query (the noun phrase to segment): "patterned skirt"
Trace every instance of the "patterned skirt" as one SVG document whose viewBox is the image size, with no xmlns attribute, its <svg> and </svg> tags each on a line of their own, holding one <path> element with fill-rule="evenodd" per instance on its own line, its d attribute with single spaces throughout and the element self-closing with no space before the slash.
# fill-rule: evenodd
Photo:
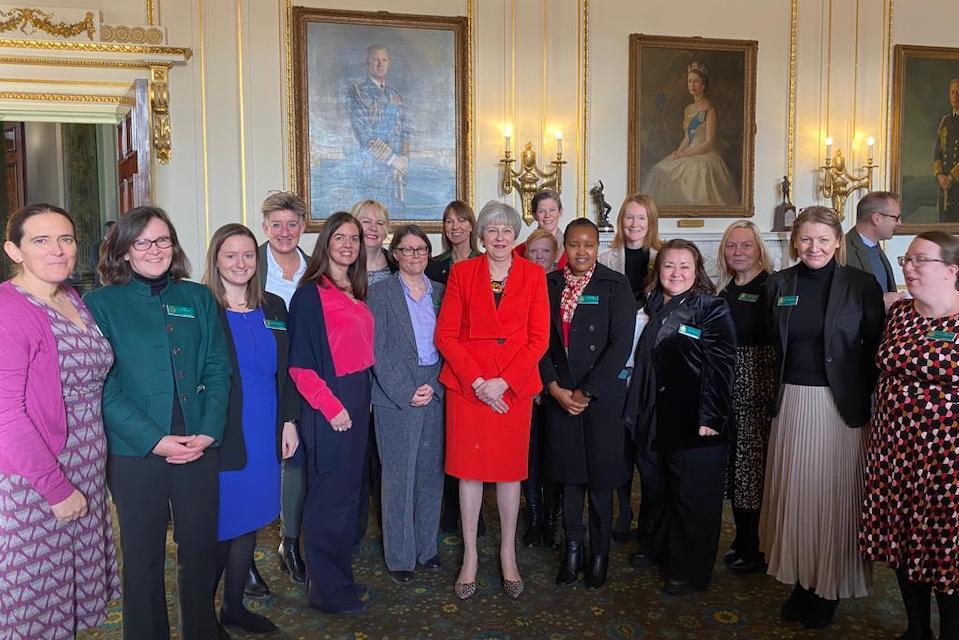
<svg viewBox="0 0 959 640">
<path fill-rule="evenodd" d="M 759 510 L 762 503 L 764 477 L 771 419 L 769 408 L 775 391 L 775 356 L 772 346 L 744 346 L 738 347 L 733 392 L 733 415 L 735 432 L 729 450 L 730 455 L 727 471 L 727 497 L 731 499 L 734 507 L 740 509 Z"/>
<path fill-rule="evenodd" d="M 824 598 L 830 599 L 867 596 L 871 581 L 871 565 L 862 560 L 857 543 L 864 488 L 864 431 L 847 427 L 838 411 L 829 388 L 791 385 L 786 384 L 779 415 L 772 423 L 760 521 L 760 546 L 768 561 L 768 573 L 785 584 L 799 584 Z"/>
</svg>

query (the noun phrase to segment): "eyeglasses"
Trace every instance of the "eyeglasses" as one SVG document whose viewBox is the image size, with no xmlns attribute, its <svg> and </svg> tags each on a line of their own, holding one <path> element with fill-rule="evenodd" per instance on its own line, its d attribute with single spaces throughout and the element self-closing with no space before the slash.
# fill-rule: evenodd
<svg viewBox="0 0 959 640">
<path fill-rule="evenodd" d="M 172 247 L 174 242 L 171 236 L 162 236 L 153 240 L 149 240 L 144 238 L 138 239 L 133 242 L 133 248 L 141 252 L 145 252 L 151 249 L 153 245 L 160 249 L 166 249 Z"/>
<path fill-rule="evenodd" d="M 899 256 L 897 259 L 898 264 L 903 267 L 907 264 L 912 263 L 915 268 L 922 268 L 926 263 L 936 262 L 945 263 L 945 261 L 941 259 L 930 258 L 925 256 Z"/>
<path fill-rule="evenodd" d="M 419 247 L 397 247 L 396 251 L 406 257 L 410 257 L 414 255 L 421 256 L 428 256 L 430 252 L 429 248 L 425 246 Z"/>
<path fill-rule="evenodd" d="M 885 217 L 893 219 L 897 222 L 901 221 L 901 215 L 895 215 L 883 213 L 878 213 L 883 217 Z"/>
</svg>

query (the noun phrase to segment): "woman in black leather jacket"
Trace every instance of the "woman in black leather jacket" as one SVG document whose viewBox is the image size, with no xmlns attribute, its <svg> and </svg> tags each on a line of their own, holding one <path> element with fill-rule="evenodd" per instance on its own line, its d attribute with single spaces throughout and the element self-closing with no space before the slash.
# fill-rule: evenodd
<svg viewBox="0 0 959 640">
<path fill-rule="evenodd" d="M 653 270 L 656 276 L 645 308 L 650 318 L 637 346 L 636 365 L 627 404 L 627 418 L 635 422 L 634 434 L 642 485 L 639 550 L 630 558 L 634 567 L 661 566 L 667 578 L 663 591 L 676 596 L 708 588 L 717 550 L 721 524 L 728 425 L 736 351 L 735 331 L 727 301 L 713 295 L 713 286 L 703 266 L 702 256 L 694 243 L 676 238 L 664 244 L 657 256 Z"/>
</svg>

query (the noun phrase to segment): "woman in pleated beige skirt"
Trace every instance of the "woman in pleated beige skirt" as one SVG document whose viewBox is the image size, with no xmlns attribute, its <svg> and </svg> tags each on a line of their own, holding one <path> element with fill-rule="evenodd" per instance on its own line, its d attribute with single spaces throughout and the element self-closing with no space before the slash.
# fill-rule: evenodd
<svg viewBox="0 0 959 640">
<path fill-rule="evenodd" d="M 831 623 L 840 598 L 867 596 L 871 578 L 870 568 L 861 558 L 858 548 L 858 532 L 864 487 L 864 426 L 870 418 L 870 398 L 878 375 L 874 363 L 884 321 L 882 294 L 874 275 L 843 265 L 843 239 L 841 225 L 832 209 L 811 206 L 800 215 L 793 228 L 790 250 L 798 265 L 770 276 L 767 286 L 772 338 L 777 358 L 778 390 L 774 403 L 760 527 L 760 545 L 769 563 L 768 573 L 795 588 L 781 610 L 786 621 L 802 622 L 806 628 L 823 628 Z"/>
</svg>

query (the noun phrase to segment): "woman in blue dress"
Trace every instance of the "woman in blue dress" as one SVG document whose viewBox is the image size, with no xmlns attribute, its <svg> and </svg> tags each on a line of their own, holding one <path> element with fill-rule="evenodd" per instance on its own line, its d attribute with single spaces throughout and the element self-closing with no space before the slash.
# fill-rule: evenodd
<svg viewBox="0 0 959 640">
<path fill-rule="evenodd" d="M 245 581 L 252 562 L 257 530 L 273 521 L 280 510 L 280 460 L 292 457 L 299 444 L 295 423 L 300 408 L 295 389 L 289 380 L 287 363 L 288 345 L 285 304 L 281 298 L 262 290 L 257 276 L 257 246 L 254 234 L 242 224 L 226 224 L 215 232 L 208 249 L 204 279 L 220 306 L 220 316 L 231 352 L 233 373 L 226 425 L 220 452 L 218 539 L 219 543 L 218 573 L 224 583 L 220 625 L 232 625 L 251 633 L 266 633 L 278 629 L 269 619 L 246 609 L 242 602 Z"/>
</svg>

